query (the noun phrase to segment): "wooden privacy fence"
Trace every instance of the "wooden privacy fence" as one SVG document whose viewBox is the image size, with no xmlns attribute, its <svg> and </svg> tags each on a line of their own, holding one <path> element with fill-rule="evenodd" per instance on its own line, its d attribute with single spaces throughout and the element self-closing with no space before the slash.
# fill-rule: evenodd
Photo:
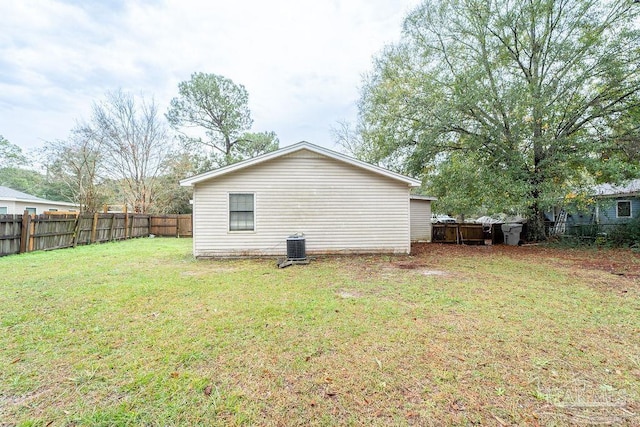
<svg viewBox="0 0 640 427">
<path fill-rule="evenodd" d="M 22 231 L 22 215 L 5 215 L 0 215 L 0 256 L 18 253 L 20 252 L 20 247 Z"/>
<path fill-rule="evenodd" d="M 161 236 L 192 237 L 192 214 L 171 214 L 169 215 L 154 215 L 150 217 L 150 234 Z"/>
<path fill-rule="evenodd" d="M 176 219 L 173 227 L 169 224 L 152 232 L 151 224 L 155 221 L 155 216 L 138 214 L 116 213 L 101 213 L 77 215 L 73 214 L 52 214 L 30 215 L 26 212 L 22 215 L 0 215 L 0 256 L 42 250 L 50 250 L 139 237 L 144 237 L 154 234 L 160 236 L 174 236 L 179 237 L 191 235 L 191 215 L 173 215 Z M 168 216 L 158 216 L 166 222 Z"/>
</svg>

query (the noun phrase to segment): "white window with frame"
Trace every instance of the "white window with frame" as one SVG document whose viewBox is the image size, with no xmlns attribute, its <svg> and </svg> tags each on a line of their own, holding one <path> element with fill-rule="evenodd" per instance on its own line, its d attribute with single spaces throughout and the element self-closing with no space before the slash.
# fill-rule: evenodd
<svg viewBox="0 0 640 427">
<path fill-rule="evenodd" d="M 4 206 L 0 206 L 0 214 L 7 214 L 8 212 L 8 207 Z"/>
<path fill-rule="evenodd" d="M 229 232 L 244 231 L 255 231 L 255 193 L 229 193 Z"/>
<path fill-rule="evenodd" d="M 33 215 L 37 213 L 37 209 L 34 207 L 25 207 L 25 209 L 28 213 L 29 214 Z"/>
<path fill-rule="evenodd" d="M 631 218 L 632 216 L 632 208 L 631 201 L 629 200 L 618 200 L 616 206 L 616 217 L 619 218 Z"/>
</svg>

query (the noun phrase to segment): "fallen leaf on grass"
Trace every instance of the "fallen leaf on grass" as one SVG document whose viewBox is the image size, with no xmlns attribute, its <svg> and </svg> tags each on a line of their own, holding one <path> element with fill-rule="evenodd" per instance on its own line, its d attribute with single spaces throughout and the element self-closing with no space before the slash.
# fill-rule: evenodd
<svg viewBox="0 0 640 427">
<path fill-rule="evenodd" d="M 177 378 L 179 375 L 179 373 L 177 372 L 172 372 L 171 375 L 172 378 Z"/>
<path fill-rule="evenodd" d="M 207 396 L 210 396 L 212 392 L 212 387 L 211 385 L 207 385 L 204 390 L 204 394 Z"/>
<path fill-rule="evenodd" d="M 456 400 L 450 404 L 450 408 L 455 411 L 463 411 L 466 409 L 464 403 L 458 400 Z"/>
</svg>

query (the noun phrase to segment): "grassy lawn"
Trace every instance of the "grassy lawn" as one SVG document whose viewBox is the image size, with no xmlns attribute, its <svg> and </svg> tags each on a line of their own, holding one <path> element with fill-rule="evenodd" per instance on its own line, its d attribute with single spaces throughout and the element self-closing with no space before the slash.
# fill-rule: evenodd
<svg viewBox="0 0 640 427">
<path fill-rule="evenodd" d="M 453 425 L 640 425 L 640 257 L 629 251 L 565 251 L 536 247 L 482 247 L 426 246 L 418 256 L 329 257 L 285 269 L 276 268 L 275 260 L 194 261 L 189 239 L 141 239 L 130 241 L 0 258 L 0 425 Z"/>
</svg>

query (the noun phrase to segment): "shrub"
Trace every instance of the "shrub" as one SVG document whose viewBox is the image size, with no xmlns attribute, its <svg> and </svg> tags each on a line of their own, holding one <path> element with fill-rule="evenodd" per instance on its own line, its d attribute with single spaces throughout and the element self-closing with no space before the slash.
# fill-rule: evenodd
<svg viewBox="0 0 640 427">
<path fill-rule="evenodd" d="M 622 247 L 635 247 L 640 246 L 640 218 L 636 218 L 627 223 L 615 225 L 608 234 L 608 242 L 611 246 Z"/>
</svg>

